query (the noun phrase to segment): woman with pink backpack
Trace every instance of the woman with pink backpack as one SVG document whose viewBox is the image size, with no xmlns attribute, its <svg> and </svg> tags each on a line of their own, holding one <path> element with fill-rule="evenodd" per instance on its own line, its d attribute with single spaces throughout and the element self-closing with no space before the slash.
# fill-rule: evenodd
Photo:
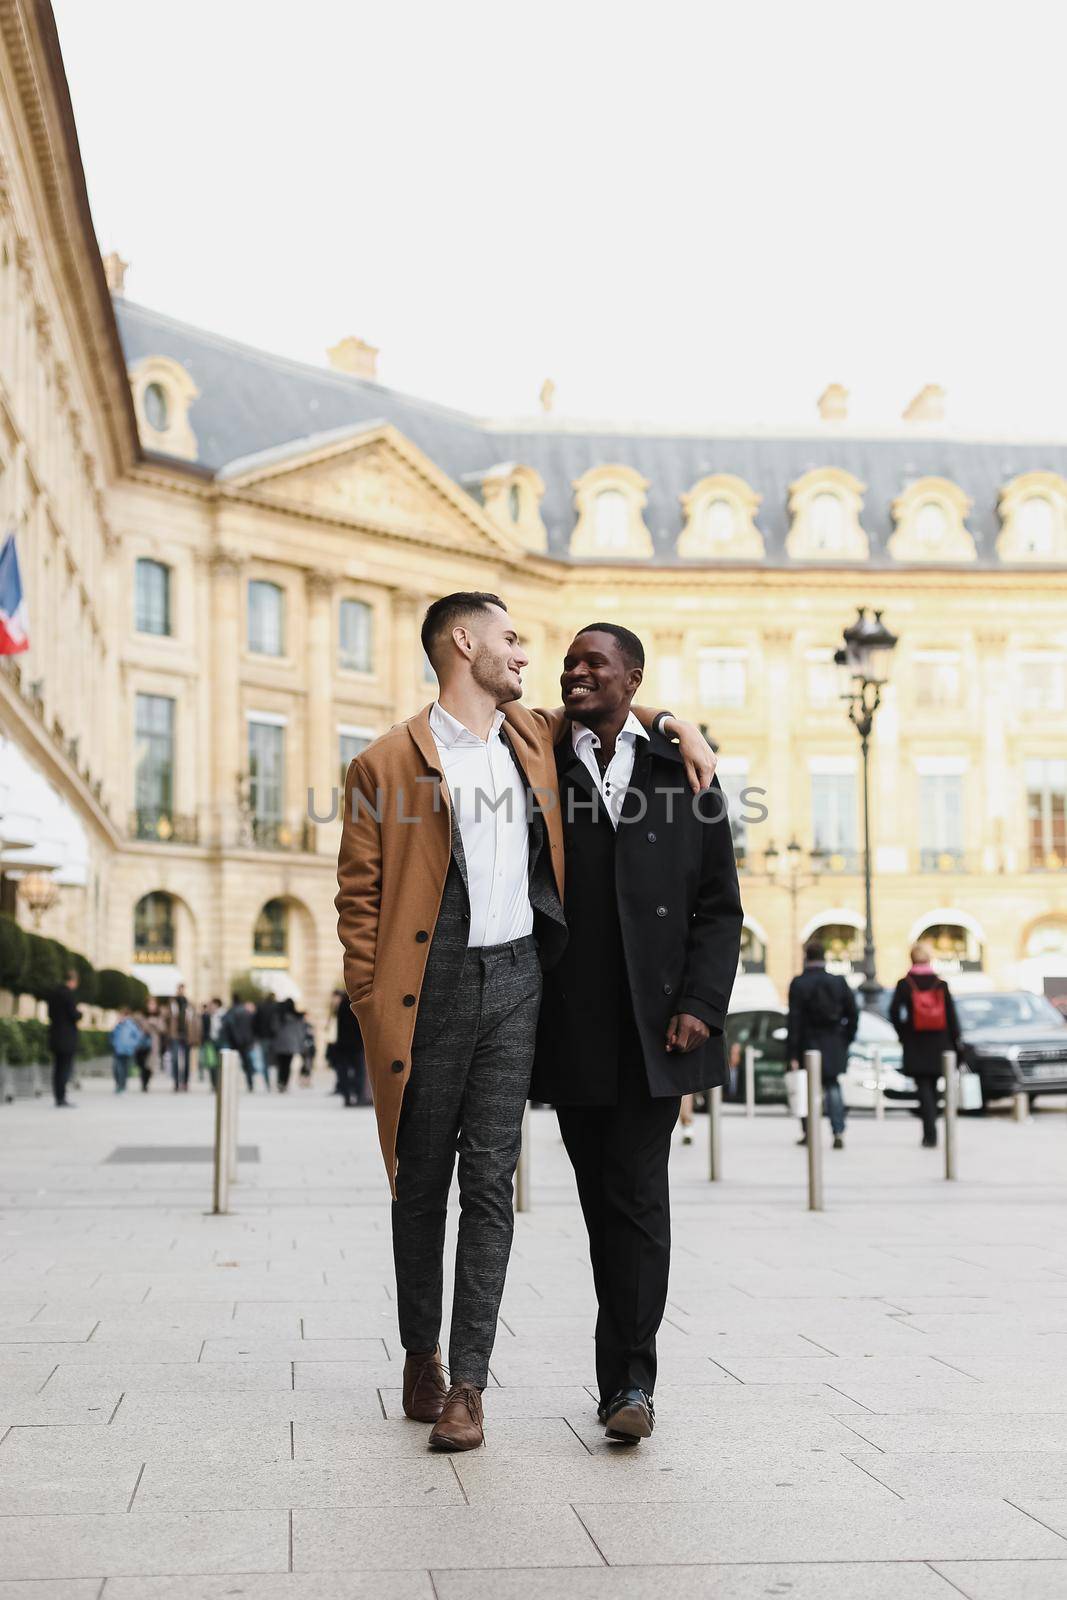
<svg viewBox="0 0 1067 1600">
<path fill-rule="evenodd" d="M 946 1051 L 960 1052 L 960 1035 L 956 1012 L 948 985 L 937 975 L 932 964 L 932 950 L 927 943 L 920 941 L 911 946 L 911 970 L 897 983 L 890 1009 L 890 1019 L 901 1041 L 903 1053 L 902 1071 L 916 1081 L 923 1124 L 923 1147 L 937 1147 L 938 1082 L 942 1072 L 942 1054 Z"/>
</svg>

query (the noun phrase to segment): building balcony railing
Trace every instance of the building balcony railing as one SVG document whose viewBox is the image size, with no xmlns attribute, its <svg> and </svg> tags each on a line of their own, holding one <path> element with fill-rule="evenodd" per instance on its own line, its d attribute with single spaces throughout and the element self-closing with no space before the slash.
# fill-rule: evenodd
<svg viewBox="0 0 1067 1600">
<path fill-rule="evenodd" d="M 966 873 L 972 869 L 972 865 L 964 851 L 958 848 L 924 848 L 919 849 L 918 856 L 919 871 L 923 873 L 946 874 Z"/>
<path fill-rule="evenodd" d="M 251 843 L 254 848 L 267 851 L 314 852 L 316 841 L 315 826 L 309 819 L 303 818 L 296 822 L 290 822 L 278 819 L 268 819 L 253 816 L 250 820 Z"/>
<path fill-rule="evenodd" d="M 1028 860 L 1028 870 L 1034 872 L 1062 872 L 1067 871 L 1067 846 L 1061 851 L 1054 850 L 1046 851 L 1031 848 Z"/>
<path fill-rule="evenodd" d="M 832 876 L 856 874 L 862 870 L 862 852 L 852 847 L 836 849 L 824 846 L 820 852 L 811 854 L 811 869 L 821 876 Z"/>
<path fill-rule="evenodd" d="M 158 808 L 137 808 L 130 813 L 129 826 L 130 836 L 138 840 L 166 843 L 197 844 L 199 839 L 198 821 L 196 815 L 185 815 Z"/>
</svg>

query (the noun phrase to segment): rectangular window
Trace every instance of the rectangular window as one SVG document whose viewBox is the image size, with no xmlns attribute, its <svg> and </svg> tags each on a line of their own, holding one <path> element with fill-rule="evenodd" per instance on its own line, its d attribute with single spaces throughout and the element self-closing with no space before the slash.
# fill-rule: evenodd
<svg viewBox="0 0 1067 1600">
<path fill-rule="evenodd" d="M 371 606 L 362 601 L 346 599 L 340 602 L 340 664 L 343 669 L 369 673 L 373 670 L 372 625 L 373 614 Z"/>
<path fill-rule="evenodd" d="M 811 779 L 812 844 L 828 858 L 826 864 L 832 870 L 853 870 L 857 862 L 857 807 L 855 772 L 828 772 L 812 771 Z"/>
<path fill-rule="evenodd" d="M 958 706 L 960 698 L 961 678 L 960 656 L 956 651 L 916 651 L 913 658 L 915 677 L 915 701 L 917 706 L 928 708 L 950 708 Z"/>
<path fill-rule="evenodd" d="M 1035 653 L 1021 656 L 1020 664 L 1021 684 L 1021 704 L 1024 712 L 1063 712 L 1065 704 L 1065 675 L 1063 658 L 1050 653 L 1042 654 Z"/>
<path fill-rule="evenodd" d="M 963 830 L 964 780 L 960 773 L 919 773 L 919 804 L 920 864 L 923 871 L 953 870 L 963 864 Z"/>
<path fill-rule="evenodd" d="M 747 659 L 744 651 L 701 650 L 698 654 L 698 689 L 701 705 L 723 709 L 739 709 L 745 706 L 747 686 Z"/>
<path fill-rule="evenodd" d="M 748 784 L 748 762 L 737 758 L 725 758 L 719 762 L 716 774 L 729 807 L 729 821 L 736 859 L 740 863 L 744 861 L 748 850 L 748 825 L 743 815 L 744 805 L 741 796 Z"/>
<path fill-rule="evenodd" d="M 1025 763 L 1028 821 L 1030 869 L 1058 869 L 1067 864 L 1067 760 L 1030 760 Z"/>
<path fill-rule="evenodd" d="M 138 693 L 135 698 L 135 800 L 138 837 L 158 837 L 158 825 L 161 819 L 170 819 L 173 814 L 175 701 L 170 697 Z"/>
<path fill-rule="evenodd" d="M 169 636 L 171 632 L 170 587 L 170 569 L 162 563 L 146 558 L 138 558 L 135 567 L 135 631 L 160 636 Z"/>
<path fill-rule="evenodd" d="M 248 584 L 248 648 L 251 652 L 274 656 L 284 655 L 284 594 L 281 588 L 272 582 L 260 580 L 250 580 Z"/>
<path fill-rule="evenodd" d="M 285 730 L 283 726 L 250 718 L 248 724 L 249 797 L 254 834 L 258 837 L 271 829 L 276 830 L 284 815 L 284 778 Z"/>
<path fill-rule="evenodd" d="M 833 661 L 833 652 L 830 648 L 809 650 L 806 655 L 806 683 L 808 703 L 814 707 L 823 708 L 834 705 L 838 696 L 837 669 Z"/>
<path fill-rule="evenodd" d="M 354 758 L 371 743 L 374 735 L 358 730 L 342 728 L 339 732 L 340 750 L 340 788 L 343 792 L 349 765 Z"/>
</svg>

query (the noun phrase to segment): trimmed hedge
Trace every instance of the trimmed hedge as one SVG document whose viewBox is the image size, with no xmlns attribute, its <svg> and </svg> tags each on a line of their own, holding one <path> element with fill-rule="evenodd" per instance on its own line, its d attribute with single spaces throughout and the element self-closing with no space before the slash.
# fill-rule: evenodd
<svg viewBox="0 0 1067 1600">
<path fill-rule="evenodd" d="M 51 1060 L 48 1042 L 48 1024 L 35 1019 L 17 1019 L 0 1016 L 0 1059 L 5 1059 L 10 1066 L 30 1065 Z M 104 1030 L 84 1028 L 79 1031 L 77 1059 L 92 1059 L 111 1055 L 108 1032 Z"/>
<path fill-rule="evenodd" d="M 125 1004 L 134 1010 L 143 1009 L 148 999 L 148 986 L 131 975 L 112 969 L 96 970 L 82 954 L 70 950 L 58 940 L 40 935 L 22 927 L 7 915 L 0 915 L 0 988 L 17 996 L 27 994 L 40 1001 L 46 1000 L 54 989 L 63 982 L 68 971 L 76 970 L 79 980 L 75 998 L 82 1004 L 116 1010 Z"/>
</svg>

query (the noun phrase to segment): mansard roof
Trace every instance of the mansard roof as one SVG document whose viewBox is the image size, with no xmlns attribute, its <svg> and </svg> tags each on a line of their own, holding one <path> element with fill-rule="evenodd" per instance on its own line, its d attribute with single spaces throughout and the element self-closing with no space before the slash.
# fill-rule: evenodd
<svg viewBox="0 0 1067 1600">
<path fill-rule="evenodd" d="M 953 437 L 947 431 L 902 427 L 879 438 L 832 427 L 799 432 L 692 433 L 624 425 L 577 424 L 550 416 L 512 422 L 491 422 L 327 367 L 316 367 L 260 351 L 118 298 L 114 305 L 128 365 L 151 356 L 167 356 L 188 370 L 199 392 L 188 413 L 198 446 L 198 466 L 217 473 L 234 462 L 307 439 L 389 421 L 454 481 L 475 493 L 478 480 L 505 462 L 533 466 L 546 484 L 541 513 L 548 532 L 550 554 L 565 561 L 575 520 L 573 482 L 594 467 L 610 463 L 627 465 L 649 481 L 644 519 L 652 535 L 656 563 L 685 565 L 675 551 L 684 520 L 681 497 L 709 474 L 731 474 L 746 481 L 762 499 L 755 519 L 764 536 L 768 566 L 794 565 L 785 552 L 790 485 L 811 470 L 840 467 L 865 485 L 861 522 L 869 537 L 871 566 L 897 566 L 885 548 L 894 528 L 891 505 L 914 481 L 932 476 L 956 483 L 973 503 L 965 521 L 974 535 L 979 565 L 997 565 L 998 499 L 1003 486 L 1023 472 L 1045 470 L 1067 477 L 1067 442 Z"/>
</svg>

